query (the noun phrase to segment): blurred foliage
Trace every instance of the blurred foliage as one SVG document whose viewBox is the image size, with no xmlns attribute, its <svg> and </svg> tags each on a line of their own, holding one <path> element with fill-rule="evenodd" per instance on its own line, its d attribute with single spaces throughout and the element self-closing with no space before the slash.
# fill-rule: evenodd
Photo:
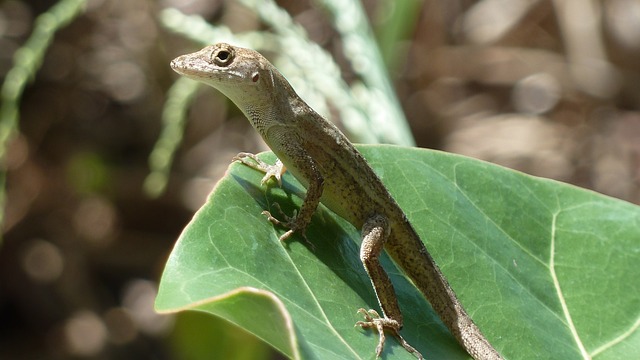
<svg viewBox="0 0 640 360">
<path fill-rule="evenodd" d="M 4 241 L 0 253 L 0 358 L 180 358 L 168 339 L 189 339 L 180 323 L 152 313 L 156 282 L 175 239 L 239 150 L 255 152 L 267 149 L 241 114 L 222 96 L 209 88 L 194 94 L 183 135 L 172 138 L 172 151 L 148 158 L 161 131 L 162 107 L 177 76 L 167 66 L 171 59 L 202 46 L 165 28 L 164 14 L 170 10 L 197 17 L 231 34 L 276 33 L 275 26 L 237 1 L 168 1 L 162 2 L 105 0 L 88 2 L 74 1 L 8 1 L 0 2 L 0 76 L 2 80 L 2 176 L 6 176 L 6 204 L 3 222 Z M 363 11 L 381 45 L 381 56 L 389 66 L 398 98 L 418 146 L 442 149 L 484 159 L 530 173 L 571 183 L 640 204 L 640 18 L 639 0 L 579 1 L 416 1 L 364 0 Z M 323 1 L 314 2 L 279 0 L 294 25 L 277 31 L 294 32 L 299 27 L 316 47 L 332 57 L 346 92 L 369 80 L 365 53 L 372 50 L 345 38 L 358 19 L 340 17 L 353 2 Z M 173 158 L 164 195 L 151 200 L 142 191 L 150 160 L 167 163 Z M 321 91 L 307 100 L 325 105 L 326 114 L 348 131 L 352 118 L 370 120 L 370 116 L 346 111 L 339 93 L 326 102 Z M 315 80 L 331 77 L 322 70 L 293 84 L 302 93 Z M 39 39 L 38 52 L 17 51 L 31 46 L 31 39 Z M 70 6 L 62 17 L 43 15 Z M 264 52 L 272 59 L 288 47 Z M 263 36 L 263 51 L 274 36 Z M 18 113 L 19 133 L 14 130 Z"/>
<path fill-rule="evenodd" d="M 98 154 L 92 153 L 76 153 L 69 161 L 67 168 L 67 181 L 77 193 L 84 194 L 100 193 L 107 190 L 112 181 L 108 166 Z"/>
<path fill-rule="evenodd" d="M 34 78 L 36 72 L 40 69 L 45 53 L 58 30 L 66 25 L 82 12 L 85 0 L 62 0 L 46 12 L 39 16 L 34 22 L 32 34 L 26 42 L 13 56 L 13 67 L 4 76 L 2 88 L 0 90 L 0 163 L 4 164 L 6 160 L 7 143 L 17 130 L 19 115 L 18 109 L 23 92 L 28 82 Z M 3 222 L 6 203 L 5 192 L 6 174 L 4 170 L 0 174 L 0 223 Z"/>
<path fill-rule="evenodd" d="M 420 9 L 424 2 L 418 0 L 394 1 L 388 0 L 381 2 L 377 9 L 375 16 L 377 18 L 376 35 L 379 48 L 385 62 L 390 69 L 397 70 L 401 66 L 406 59 L 402 46 L 407 44 L 415 27 L 416 23 L 419 19 Z"/>
</svg>

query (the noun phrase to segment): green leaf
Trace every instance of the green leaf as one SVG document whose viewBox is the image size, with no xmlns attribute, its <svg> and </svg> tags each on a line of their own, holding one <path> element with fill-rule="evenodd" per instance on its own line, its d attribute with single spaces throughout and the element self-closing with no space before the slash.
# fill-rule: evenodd
<svg viewBox="0 0 640 360">
<path fill-rule="evenodd" d="M 467 310 L 495 347 L 508 359 L 580 359 L 589 356 L 598 359 L 640 358 L 640 207 L 562 183 L 534 177 L 480 161 L 436 151 L 375 145 L 359 147 L 406 213 Z M 274 227 L 259 213 L 278 202 L 289 215 L 301 202 L 305 190 L 291 175 L 285 174 L 283 188 L 260 186 L 261 174 L 240 164 L 233 164 L 179 239 L 167 263 L 156 302 L 157 311 L 170 312 L 191 309 L 209 312 L 247 329 L 289 357 L 308 359 L 373 359 L 378 336 L 371 331 L 354 328 L 354 323 L 362 318 L 355 311 L 360 307 L 378 309 L 378 304 L 359 259 L 359 231 L 323 207 L 318 210 L 306 234 L 313 247 L 297 235 L 282 245 L 277 239 L 285 230 Z M 391 274 L 405 319 L 403 336 L 429 359 L 457 359 L 468 358 L 422 297 L 385 255 L 382 264 Z M 383 354 L 383 359 L 414 359 L 389 336 Z M 260 156 L 273 163 L 273 154 L 265 153 Z"/>
<path fill-rule="evenodd" d="M 204 316 L 201 312 L 185 311 L 175 317 L 175 323 L 169 338 L 174 358 L 184 360 L 201 360 L 222 359 L 245 360 L 272 360 L 274 351 L 267 344 L 240 328 L 231 325 L 220 317 Z"/>
</svg>

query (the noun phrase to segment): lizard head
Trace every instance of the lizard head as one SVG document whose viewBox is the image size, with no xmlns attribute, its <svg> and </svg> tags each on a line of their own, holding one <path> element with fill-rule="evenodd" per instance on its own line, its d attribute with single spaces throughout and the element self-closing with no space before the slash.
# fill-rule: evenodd
<svg viewBox="0 0 640 360">
<path fill-rule="evenodd" d="M 253 50 L 234 46 L 224 43 L 220 43 L 208 46 L 197 52 L 180 56 L 171 62 L 172 69 L 183 76 L 205 83 L 219 90 L 237 104 L 248 96 L 255 97 L 270 93 L 274 86 L 274 76 L 270 62 L 259 53 Z"/>
</svg>

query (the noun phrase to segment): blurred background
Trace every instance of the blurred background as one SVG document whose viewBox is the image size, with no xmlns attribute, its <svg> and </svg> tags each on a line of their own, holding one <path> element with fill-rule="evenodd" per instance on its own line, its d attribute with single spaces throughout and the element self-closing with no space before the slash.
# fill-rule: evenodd
<svg viewBox="0 0 640 360">
<path fill-rule="evenodd" d="M 149 171 L 148 158 L 161 130 L 161 115 L 169 87 L 179 77 L 169 69 L 170 59 L 202 47 L 164 28 L 159 22 L 159 11 L 169 8 L 203 16 L 209 23 L 224 24 L 237 32 L 266 28 L 254 13 L 235 1 L 197 0 L 188 1 L 91 0 L 76 19 L 57 32 L 32 83 L 28 85 L 19 104 L 19 132 L 8 142 L 5 159 L 7 200 L 0 251 L 0 359 L 199 359 L 212 358 L 255 359 L 281 358 L 250 335 L 220 320 L 196 314 L 158 315 L 152 309 L 158 281 L 174 242 L 236 153 L 267 149 L 241 113 L 225 98 L 211 89 L 199 91 L 191 106 L 184 138 L 175 158 L 165 193 L 154 200 L 142 190 Z M 558 179 L 640 205 L 640 0 L 558 0 L 408 1 L 401 8 L 392 0 L 364 0 L 363 4 L 417 145 L 472 156 L 536 175 Z M 57 2 L 46 0 L 0 1 L 0 76 L 3 80 L 14 65 L 14 54 L 32 33 L 35 19 Z M 307 31 L 309 38 L 333 54 L 347 83 L 358 77 L 345 59 L 341 40 L 319 2 L 277 1 Z"/>
</svg>

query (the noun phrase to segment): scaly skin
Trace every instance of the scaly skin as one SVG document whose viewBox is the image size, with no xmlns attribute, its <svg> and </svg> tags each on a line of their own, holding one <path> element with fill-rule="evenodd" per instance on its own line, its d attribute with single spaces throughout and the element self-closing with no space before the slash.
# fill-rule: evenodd
<svg viewBox="0 0 640 360">
<path fill-rule="evenodd" d="M 172 61 L 171 66 L 176 72 L 214 87 L 228 97 L 239 107 L 287 169 L 307 187 L 307 193 L 298 215 L 281 222 L 266 212 L 271 221 L 290 228 L 282 237 L 282 241 L 296 232 L 303 234 L 320 201 L 334 212 L 362 230 L 361 259 L 373 284 L 383 314 L 380 318 L 375 311 L 360 309 L 366 319 L 356 324 L 365 328 L 374 328 L 381 334 L 376 353 L 380 356 L 384 342 L 384 330 L 389 331 L 399 338 L 403 346 L 419 358 L 423 356 L 401 338 L 402 316 L 391 281 L 377 259 L 383 248 L 415 284 L 462 346 L 476 359 L 502 359 L 468 315 L 403 212 L 371 167 L 345 136 L 330 122 L 320 116 L 299 97 L 288 82 L 269 61 L 256 51 L 220 43 L 191 54 L 181 56 Z M 275 169 L 250 157 L 242 156 L 237 160 L 275 177 L 284 170 L 280 167 Z"/>
</svg>

